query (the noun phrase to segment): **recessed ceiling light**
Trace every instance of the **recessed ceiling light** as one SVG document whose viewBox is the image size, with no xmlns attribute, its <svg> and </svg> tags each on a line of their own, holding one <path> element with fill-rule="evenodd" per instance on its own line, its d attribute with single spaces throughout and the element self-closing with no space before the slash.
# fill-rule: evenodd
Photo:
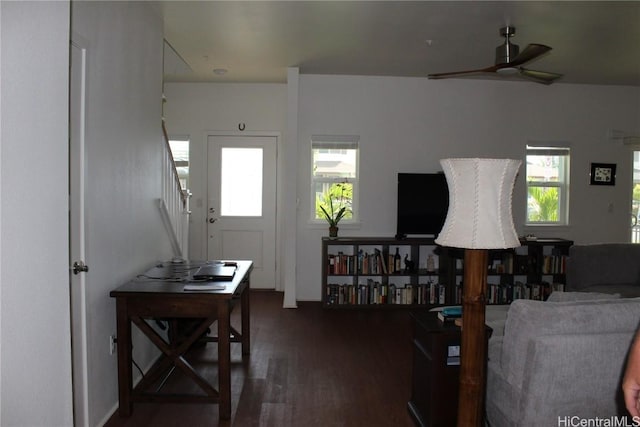
<svg viewBox="0 0 640 427">
<path fill-rule="evenodd" d="M 223 68 L 215 68 L 217 69 L 213 69 L 213 73 L 217 75 L 222 75 L 226 74 L 228 70 Z"/>
</svg>

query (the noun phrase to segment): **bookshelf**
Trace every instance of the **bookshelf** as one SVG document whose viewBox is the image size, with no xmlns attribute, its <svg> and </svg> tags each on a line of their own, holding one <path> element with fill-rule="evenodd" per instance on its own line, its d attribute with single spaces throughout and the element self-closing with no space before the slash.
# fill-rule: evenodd
<svg viewBox="0 0 640 427">
<path fill-rule="evenodd" d="M 325 308 L 370 308 L 421 307 L 461 304 L 464 249 L 440 247 L 436 245 L 433 238 L 411 238 L 401 239 L 378 237 L 347 237 L 333 238 L 323 237 L 322 242 L 322 303 Z M 507 304 L 518 298 L 545 299 L 553 289 L 564 290 L 566 259 L 572 240 L 540 238 L 536 240 L 521 240 L 521 248 L 489 251 L 487 304 Z"/>
<path fill-rule="evenodd" d="M 553 238 L 539 238 L 535 240 L 520 239 L 520 248 L 490 251 L 487 269 L 487 304 L 508 304 L 517 299 L 524 299 L 545 300 L 553 290 L 563 291 L 566 283 L 566 262 L 570 246 L 574 244 L 572 240 Z M 461 302 L 461 292 L 464 269 L 463 265 L 464 249 L 448 248 L 442 248 L 443 255 L 449 260 L 448 264 L 452 270 L 447 271 L 448 283 L 453 283 L 456 290 L 455 296 L 451 301 L 457 304 Z"/>
<path fill-rule="evenodd" d="M 323 306 L 328 307 L 379 307 L 418 306 L 444 304 L 448 299 L 446 294 L 447 288 L 442 281 L 439 265 L 439 258 L 435 252 L 439 249 L 432 238 L 411 238 L 403 239 L 370 237 L 366 238 L 343 237 L 332 239 L 324 237 L 322 241 L 322 284 Z"/>
</svg>

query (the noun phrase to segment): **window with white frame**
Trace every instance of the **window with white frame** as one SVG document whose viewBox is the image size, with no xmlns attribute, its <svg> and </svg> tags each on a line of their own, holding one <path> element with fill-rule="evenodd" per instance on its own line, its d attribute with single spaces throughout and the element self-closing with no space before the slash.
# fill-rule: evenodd
<svg viewBox="0 0 640 427">
<path fill-rule="evenodd" d="M 566 147 L 527 145 L 526 154 L 527 212 L 526 225 L 567 225 L 569 214 L 569 171 L 570 149 Z"/>
<path fill-rule="evenodd" d="M 311 141 L 311 164 L 312 168 L 311 185 L 311 219 L 315 221 L 326 220 L 325 212 L 334 218 L 342 209 L 344 215 L 342 219 L 348 222 L 357 219 L 357 213 L 359 140 L 359 136 L 313 135 Z"/>
</svg>

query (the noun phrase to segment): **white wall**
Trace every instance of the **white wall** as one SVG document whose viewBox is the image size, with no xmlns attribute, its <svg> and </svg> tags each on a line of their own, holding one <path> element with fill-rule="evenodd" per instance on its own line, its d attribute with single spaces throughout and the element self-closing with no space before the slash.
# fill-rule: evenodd
<svg viewBox="0 0 640 427">
<path fill-rule="evenodd" d="M 258 135 L 266 132 L 279 134 L 277 168 L 276 278 L 275 289 L 285 291 L 284 307 L 295 307 L 295 241 L 296 193 L 297 184 L 295 178 L 297 174 L 295 137 L 298 129 L 290 127 L 297 123 L 292 112 L 297 106 L 297 69 L 289 68 L 288 75 L 290 80 L 289 84 L 217 84 L 195 83 L 165 83 L 165 92 L 167 100 L 164 109 L 168 134 L 173 135 L 186 135 L 190 137 L 190 167 L 189 188 L 193 193 L 191 208 L 189 239 L 190 243 L 189 254 L 192 259 L 207 259 L 207 247 L 206 211 L 207 203 L 207 137 L 210 132 L 234 134 L 249 134 Z M 238 130 L 241 122 L 244 126 L 244 131 Z"/>
<path fill-rule="evenodd" d="M 171 259 L 171 246 L 156 203 L 161 194 L 162 158 L 162 74 L 163 30 L 162 22 L 150 5 L 143 2 L 74 2 L 72 6 L 73 35 L 82 39 L 87 45 L 88 70 L 86 147 L 87 179 L 86 195 L 87 263 L 90 269 L 87 275 L 87 298 L 89 353 L 89 396 L 91 425 L 97 425 L 114 409 L 117 402 L 117 356 L 109 354 L 108 337 L 116 332 L 115 301 L 109 297 L 109 292 L 160 260 Z M 144 368 L 157 353 L 150 343 L 134 329 L 134 360 Z"/>
<path fill-rule="evenodd" d="M 519 234 L 532 232 L 541 236 L 565 237 L 580 242 L 629 241 L 631 174 L 632 157 L 628 148 L 607 140 L 607 129 L 621 129 L 638 133 L 640 125 L 640 88 L 557 84 L 546 86 L 525 82 L 510 82 L 467 80 L 434 81 L 420 78 L 406 78 L 302 75 L 300 85 L 298 181 L 299 191 L 297 294 L 299 300 L 318 300 L 320 296 L 320 238 L 327 234 L 326 226 L 310 226 L 309 169 L 310 165 L 309 142 L 312 134 L 360 134 L 360 202 L 361 222 L 359 226 L 341 226 L 340 235 L 379 236 L 395 236 L 396 214 L 396 173 L 401 172 L 435 172 L 440 170 L 439 159 L 449 157 L 503 157 L 524 159 L 527 141 L 566 141 L 571 147 L 571 184 L 570 227 L 527 229 L 523 226 L 526 202 L 524 172 L 521 168 L 514 195 L 514 220 Z M 590 162 L 618 163 L 618 184 L 614 187 L 588 186 Z"/>
<path fill-rule="evenodd" d="M 532 141 L 563 141 L 571 146 L 571 188 L 570 225 L 566 227 L 524 228 L 525 203 L 524 168 L 520 172 L 514 196 L 514 217 L 519 234 L 532 233 L 542 236 L 571 238 L 577 242 L 628 241 L 632 158 L 630 149 L 607 139 L 608 129 L 617 129 L 638 132 L 640 125 L 640 88 L 557 84 L 546 86 L 531 83 L 470 80 L 431 81 L 425 78 L 300 75 L 296 114 L 298 123 L 297 146 L 297 163 L 296 292 L 298 300 L 320 300 L 320 238 L 327 234 L 326 224 L 310 224 L 310 138 L 312 134 L 355 134 L 361 136 L 360 173 L 361 196 L 360 203 L 361 220 L 358 226 L 341 225 L 340 235 L 395 236 L 396 208 L 396 173 L 401 172 L 433 172 L 441 170 L 438 159 L 449 157 L 506 157 L 524 159 L 526 143 Z M 201 203 L 193 203 L 192 250 L 201 251 L 205 243 L 203 195 L 205 157 L 203 151 L 205 130 L 235 130 L 239 121 L 260 123 L 250 129 L 283 130 L 281 111 L 275 119 L 273 109 L 264 108 L 265 100 L 262 96 L 272 85 L 201 84 L 167 84 L 164 89 L 170 101 L 165 109 L 170 133 L 190 134 L 195 145 L 192 154 L 192 186 L 203 198 Z M 589 167 L 591 162 L 617 163 L 618 167 L 618 184 L 614 187 L 589 186 Z"/>
<path fill-rule="evenodd" d="M 284 139 L 286 128 L 286 84 L 217 84 L 195 83 L 165 83 L 164 90 L 167 101 L 164 107 L 168 134 L 173 135 L 185 135 L 190 137 L 190 167 L 189 188 L 193 194 L 191 205 L 192 211 L 190 229 L 190 256 L 194 259 L 206 259 L 206 212 L 207 200 L 206 175 L 207 153 L 207 135 L 209 131 L 239 133 L 239 123 L 245 123 L 245 132 L 277 132 L 281 134 L 279 151 L 286 146 Z M 281 177 L 279 177 L 278 189 L 281 189 Z"/>
<path fill-rule="evenodd" d="M 68 126 L 69 2 L 0 2 L 1 18 L 1 87 L 1 221 L 0 233 L 1 251 L 1 354 L 0 377 L 1 385 L 0 424 L 4 426 L 72 426 L 72 403 L 68 271 L 68 203 L 67 192 Z"/>
</svg>

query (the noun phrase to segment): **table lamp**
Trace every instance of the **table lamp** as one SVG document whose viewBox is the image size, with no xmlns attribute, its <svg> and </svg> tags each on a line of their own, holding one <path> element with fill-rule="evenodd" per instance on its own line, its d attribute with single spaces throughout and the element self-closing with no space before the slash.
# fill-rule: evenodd
<svg viewBox="0 0 640 427">
<path fill-rule="evenodd" d="M 512 193 L 516 177 L 521 161 L 508 159 L 459 158 L 441 160 L 449 190 L 449 207 L 443 227 L 435 242 L 444 247 L 465 248 L 462 305 L 461 359 L 459 384 L 458 427 L 481 427 L 483 418 L 487 352 L 485 332 L 485 309 L 487 286 L 488 249 L 504 249 L 518 247 L 520 243 L 514 227 L 512 215 Z"/>
</svg>

